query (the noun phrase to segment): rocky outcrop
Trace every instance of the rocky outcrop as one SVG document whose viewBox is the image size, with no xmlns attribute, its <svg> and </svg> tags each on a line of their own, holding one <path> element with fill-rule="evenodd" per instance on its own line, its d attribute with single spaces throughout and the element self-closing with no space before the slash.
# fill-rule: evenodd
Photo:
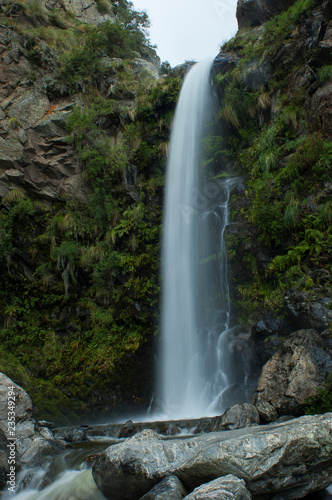
<svg viewBox="0 0 332 500">
<path fill-rule="evenodd" d="M 67 118 L 73 107 L 79 101 L 74 97 L 56 97 L 48 96 L 46 83 L 48 75 L 34 82 L 27 75 L 35 74 L 35 67 L 28 57 L 24 39 L 4 27 L 0 27 L 0 54 L 1 66 L 0 81 L 3 85 L 0 96 L 0 197 L 7 197 L 12 190 L 20 189 L 29 197 L 40 199 L 47 204 L 59 198 L 63 194 L 86 203 L 89 193 L 89 189 L 82 175 L 82 167 L 72 148 L 66 141 L 66 124 Z M 46 64 L 49 72 L 55 60 L 55 53 Z"/>
<path fill-rule="evenodd" d="M 305 416 L 288 422 L 254 427 L 248 429 L 205 434 L 189 439 L 163 440 L 151 430 L 144 431 L 124 442 L 110 447 L 99 455 L 93 467 L 93 476 L 98 486 L 106 497 L 113 500 L 138 499 L 150 490 L 165 477 L 175 474 L 187 490 L 191 491 L 214 478 L 218 478 L 232 474 L 246 483 L 246 487 L 254 497 L 269 498 L 278 493 L 285 499 L 301 498 L 310 492 L 319 491 L 329 485 L 332 471 L 332 413 L 318 416 Z"/>
<path fill-rule="evenodd" d="M 277 14 L 285 10 L 294 3 L 295 0 L 282 0 L 277 2 L 273 0 L 238 0 L 236 15 L 239 27 L 239 29 L 259 26 Z"/>
<path fill-rule="evenodd" d="M 272 317 L 270 318 L 263 319 L 254 324 L 251 330 L 251 334 L 249 340 L 249 342 L 255 354 L 257 365 L 257 369 L 261 370 L 262 366 L 275 354 L 276 350 L 282 343 L 284 338 L 289 336 L 294 330 L 288 322 L 282 319 Z"/>
<path fill-rule="evenodd" d="M 22 464 L 35 464 L 43 460 L 43 457 L 54 455 L 64 448 L 63 443 L 55 439 L 53 432 L 48 427 L 40 426 L 32 416 L 33 411 L 33 407 L 31 399 L 23 389 L 4 374 L 0 372 L 0 430 L 11 443 L 15 438 L 15 457 L 18 462 Z M 9 411 L 13 411 L 15 415 L 15 426 L 9 426 L 8 421 Z M 1 450 L 6 452 L 6 448 Z"/>
<path fill-rule="evenodd" d="M 66 10 L 73 13 L 81 22 L 88 24 L 97 24 L 101 22 L 109 20 L 111 21 L 115 18 L 112 14 L 111 9 L 105 12 L 105 6 L 104 9 L 98 8 L 98 2 L 87 0 L 62 0 L 61 2 L 58 0 L 48 0 L 48 4 L 52 6 L 53 9 L 57 7 L 61 9 L 65 5 Z"/>
<path fill-rule="evenodd" d="M 249 500 L 252 498 L 250 493 L 247 489 L 244 481 L 231 474 L 214 480 L 208 483 L 202 485 L 194 490 L 192 493 L 185 497 L 186 500 L 206 500 L 210 499 L 245 500 Z"/>
<path fill-rule="evenodd" d="M 322 130 L 325 135 L 330 138 L 332 137 L 332 96 L 332 83 L 328 82 L 322 87 L 317 90 L 314 94 L 311 100 L 311 112 L 314 119 L 316 123 L 321 123 Z M 330 43 L 332 47 L 332 39 Z M 331 30 L 332 33 L 332 27 Z"/>
<path fill-rule="evenodd" d="M 304 400 L 308 397 L 314 396 L 323 383 L 326 377 L 332 370 L 332 355 L 329 345 L 316 331 L 312 330 L 300 330 L 291 335 L 268 362 L 264 366 L 258 382 L 256 393 L 254 397 L 254 402 L 262 418 L 266 421 L 272 421 L 277 415 L 300 415 L 303 411 Z"/>
<path fill-rule="evenodd" d="M 329 328 L 332 321 L 332 310 L 328 308 L 331 303 L 331 299 L 328 297 L 323 298 L 314 296 L 312 293 L 301 291 L 288 291 L 285 296 L 284 301 L 284 306 L 289 318 L 296 328 L 310 328 L 314 329 L 319 333 Z"/>
</svg>

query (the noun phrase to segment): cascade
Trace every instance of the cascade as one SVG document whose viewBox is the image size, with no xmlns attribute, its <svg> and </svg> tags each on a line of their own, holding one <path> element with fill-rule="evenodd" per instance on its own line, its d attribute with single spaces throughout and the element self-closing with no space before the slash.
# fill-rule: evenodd
<svg viewBox="0 0 332 500">
<path fill-rule="evenodd" d="M 163 283 L 161 335 L 157 398 L 158 410 L 168 418 L 191 418 L 219 413 L 222 409 L 222 393 L 232 383 L 237 382 L 232 365 L 229 295 L 229 289 L 226 253 L 223 235 L 228 221 L 228 203 L 231 191 L 238 180 L 228 176 L 216 179 L 205 179 L 201 173 L 204 156 L 203 142 L 215 110 L 214 97 L 210 80 L 212 61 L 208 60 L 195 65 L 185 77 L 177 106 L 172 130 L 166 184 L 162 261 L 163 269 Z"/>
</svg>

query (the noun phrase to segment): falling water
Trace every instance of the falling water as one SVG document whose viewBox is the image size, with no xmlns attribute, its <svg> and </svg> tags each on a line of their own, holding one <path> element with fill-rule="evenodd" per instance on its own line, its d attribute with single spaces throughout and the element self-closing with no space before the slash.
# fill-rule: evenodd
<svg viewBox="0 0 332 500">
<path fill-rule="evenodd" d="M 236 181 L 229 177 L 204 181 L 200 173 L 203 160 L 203 140 L 215 108 L 210 78 L 212 61 L 204 61 L 195 65 L 185 77 L 176 111 L 171 138 L 170 152 L 167 173 L 163 245 L 163 272 L 162 331 L 158 399 L 159 409 L 169 418 L 191 418 L 217 413 L 220 409 L 221 396 L 225 388 L 232 382 L 229 351 L 231 342 L 229 299 L 227 262 L 223 234 L 228 221 L 228 203 L 231 191 Z"/>
</svg>

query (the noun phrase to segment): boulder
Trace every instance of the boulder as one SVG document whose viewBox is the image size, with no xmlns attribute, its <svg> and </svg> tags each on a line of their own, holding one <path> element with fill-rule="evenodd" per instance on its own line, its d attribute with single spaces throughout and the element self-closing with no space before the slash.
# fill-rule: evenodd
<svg viewBox="0 0 332 500">
<path fill-rule="evenodd" d="M 152 80 L 156 80 L 159 79 L 159 74 L 158 70 L 154 64 L 143 59 L 137 58 L 132 61 L 134 72 L 138 77 L 138 78 L 143 79 L 147 77 Z"/>
<path fill-rule="evenodd" d="M 32 465 L 42 462 L 45 456 L 54 455 L 64 448 L 64 444 L 59 440 L 55 440 L 53 432 L 49 429 L 43 428 L 40 429 L 32 415 L 33 411 L 33 407 L 31 399 L 23 389 L 4 374 L 0 372 L 0 429 L 6 437 L 15 439 L 16 455 L 16 461 Z M 15 412 L 15 426 L 13 437 L 10 433 L 11 428 L 8 425 L 8 410 L 10 402 L 14 403 L 13 411 Z"/>
<path fill-rule="evenodd" d="M 146 494 L 142 496 L 140 500 L 181 500 L 186 497 L 187 493 L 183 485 L 179 479 L 175 476 L 167 476 L 159 483 L 155 486 Z"/>
<path fill-rule="evenodd" d="M 9 393 L 11 398 L 10 400 L 15 404 L 15 421 L 17 426 L 20 422 L 29 421 L 32 417 L 33 407 L 31 399 L 25 391 L 4 374 L 0 372 L 0 428 L 5 434 L 8 430 L 8 415 Z M 13 388 L 14 396 L 9 392 L 10 388 Z"/>
<path fill-rule="evenodd" d="M 255 406 L 248 403 L 237 404 L 227 409 L 223 414 L 223 415 L 206 419 L 202 419 L 198 424 L 195 433 L 210 432 L 243 428 L 259 424 L 259 414 Z"/>
<path fill-rule="evenodd" d="M 218 499 L 229 500 L 249 500 L 252 498 L 250 493 L 246 487 L 244 480 L 240 479 L 233 475 L 230 474 L 224 477 L 221 477 L 202 485 L 195 489 L 192 493 L 185 497 L 186 500 L 214 500 Z"/>
<path fill-rule="evenodd" d="M 256 407 L 259 414 L 259 415 L 263 421 L 269 423 L 274 421 L 278 419 L 278 414 L 274 407 L 268 402 L 263 400 L 256 402 Z"/>
<path fill-rule="evenodd" d="M 308 292 L 293 290 L 291 290 L 286 293 L 284 300 L 284 307 L 290 320 L 296 328 L 310 328 L 314 329 L 319 333 L 327 329 L 332 321 L 332 310 L 327 307 L 332 303 L 329 298 L 325 298 L 314 297 Z"/>
<path fill-rule="evenodd" d="M 138 432 L 136 427 L 132 420 L 127 420 L 121 429 L 118 434 L 118 438 L 126 438 L 131 437 Z"/>
<path fill-rule="evenodd" d="M 153 430 L 146 430 L 123 442 L 108 448 L 98 456 L 93 468 L 93 476 L 99 488 L 107 498 L 114 500 L 133 500 L 138 499 L 167 476 L 176 475 L 187 490 L 191 491 L 203 484 L 217 478 L 232 474 L 244 480 L 250 493 L 255 497 L 270 498 L 277 493 L 285 499 L 301 498 L 310 493 L 323 489 L 330 484 L 332 471 L 332 413 L 323 415 L 305 416 L 282 423 L 251 427 L 247 429 L 204 434 L 188 439 L 163 440 Z"/>
<path fill-rule="evenodd" d="M 256 393 L 254 397 L 254 403 L 258 408 L 262 417 L 264 412 L 261 402 L 268 402 L 279 415 L 299 415 L 303 413 L 303 405 L 306 398 L 315 395 L 327 376 L 332 370 L 332 357 L 328 342 L 313 329 L 300 330 L 291 335 L 268 362 L 264 366 L 258 382 Z M 269 410 L 267 421 L 275 418 L 274 410 Z"/>
</svg>

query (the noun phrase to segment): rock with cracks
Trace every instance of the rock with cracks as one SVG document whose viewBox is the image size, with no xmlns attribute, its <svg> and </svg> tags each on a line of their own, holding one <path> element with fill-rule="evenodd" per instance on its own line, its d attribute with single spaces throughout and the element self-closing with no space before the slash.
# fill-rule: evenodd
<svg viewBox="0 0 332 500">
<path fill-rule="evenodd" d="M 253 496 L 262 499 L 267 499 L 278 493 L 285 499 L 294 499 L 301 498 L 310 493 L 324 489 L 330 484 L 332 472 L 332 412 L 324 415 L 306 416 L 286 422 L 248 428 L 244 430 L 239 430 L 210 433 L 187 439 L 162 440 L 155 432 L 147 429 L 122 443 L 110 447 L 98 456 L 93 468 L 93 476 L 99 488 L 107 498 L 114 500 L 138 500 L 164 478 L 171 475 L 177 476 L 187 490 L 191 491 L 203 484 L 217 478 L 232 474 L 245 481 L 247 488 Z"/>
<path fill-rule="evenodd" d="M 257 387 L 254 402 L 262 416 L 262 402 L 270 404 L 279 415 L 292 415 L 297 416 L 303 414 L 303 407 L 305 399 L 315 395 L 332 369 L 332 355 L 328 342 L 313 329 L 298 330 L 291 335 L 274 355 L 264 366 Z M 271 420 L 268 416 L 267 421 Z"/>
</svg>

